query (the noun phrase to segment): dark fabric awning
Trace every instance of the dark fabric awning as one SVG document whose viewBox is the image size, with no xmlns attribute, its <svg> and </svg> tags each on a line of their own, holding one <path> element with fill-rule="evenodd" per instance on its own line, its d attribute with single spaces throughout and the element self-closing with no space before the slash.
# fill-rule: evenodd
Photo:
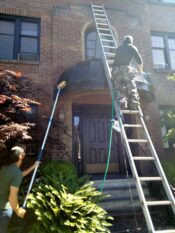
<svg viewBox="0 0 175 233">
<path fill-rule="evenodd" d="M 65 89 L 64 88 L 64 93 L 67 92 L 75 92 L 84 90 L 95 89 L 102 89 L 107 88 L 107 83 L 103 66 L 101 59 L 90 59 L 92 60 L 82 61 L 78 63 L 73 67 L 67 70 L 62 74 L 60 79 L 59 82 L 64 81 L 66 81 L 67 85 Z"/>
<path fill-rule="evenodd" d="M 103 64 L 101 59 L 89 59 L 91 60 L 82 61 L 76 64 L 76 65 L 62 73 L 59 83 L 63 81 L 66 81 L 67 85 L 65 89 L 62 92 L 62 94 L 69 93 L 77 92 L 85 90 L 101 89 L 105 89 L 108 88 L 107 82 L 104 69 Z M 138 90 L 141 96 L 141 98 L 145 98 L 146 99 L 144 100 L 149 102 L 153 100 L 154 96 L 153 85 L 152 87 L 151 81 L 150 74 L 144 74 L 144 76 L 145 82 L 136 82 L 137 84 Z"/>
</svg>

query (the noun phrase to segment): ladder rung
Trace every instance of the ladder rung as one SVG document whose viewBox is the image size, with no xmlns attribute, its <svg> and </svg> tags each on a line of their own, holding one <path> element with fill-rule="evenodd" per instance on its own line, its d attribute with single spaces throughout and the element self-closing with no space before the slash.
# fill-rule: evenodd
<svg viewBox="0 0 175 233">
<path fill-rule="evenodd" d="M 170 205 L 174 204 L 170 201 L 165 200 L 163 201 L 148 201 L 146 202 L 148 206 L 153 206 L 166 205 Z"/>
<path fill-rule="evenodd" d="M 106 19 L 98 18 L 96 18 L 96 22 L 97 20 L 102 21 L 108 21 Z"/>
<path fill-rule="evenodd" d="M 105 55 L 109 56 L 113 56 L 114 58 L 115 54 L 116 53 L 113 53 L 105 52 Z"/>
<path fill-rule="evenodd" d="M 97 16 L 105 17 L 105 14 L 102 14 L 94 13 L 94 15 L 99 15 Z"/>
<path fill-rule="evenodd" d="M 143 157 L 139 156 L 134 156 L 133 159 L 136 160 L 156 160 L 152 157 L 145 157 L 141 156 Z"/>
<path fill-rule="evenodd" d="M 112 37 L 112 35 L 110 34 L 103 33 L 99 33 L 101 37 L 102 36 Z"/>
<path fill-rule="evenodd" d="M 127 114 L 136 114 L 140 112 L 136 110 L 135 110 L 121 110 L 122 113 Z"/>
<path fill-rule="evenodd" d="M 175 233 L 175 229 L 172 229 L 168 230 L 160 230 L 154 232 L 156 233 Z"/>
<path fill-rule="evenodd" d="M 134 127 L 139 128 L 144 127 L 142 125 L 138 124 L 124 124 L 124 127 L 129 127 L 134 128 L 132 127 L 136 128 Z"/>
<path fill-rule="evenodd" d="M 113 40 L 101 39 L 101 41 L 106 42 L 114 43 L 114 41 Z"/>
<path fill-rule="evenodd" d="M 90 5 L 94 8 L 99 8 L 103 9 L 103 7 L 99 5 L 92 5 L 94 4 Z"/>
<path fill-rule="evenodd" d="M 139 180 L 142 181 L 161 181 L 164 179 L 160 177 L 139 177 Z"/>
<path fill-rule="evenodd" d="M 114 62 L 114 59 L 113 58 L 109 59 L 111 58 L 106 58 L 106 60 L 110 62 Z"/>
<path fill-rule="evenodd" d="M 104 48 L 116 49 L 117 48 L 113 46 L 103 45 Z"/>
<path fill-rule="evenodd" d="M 97 22 L 98 26 L 99 25 L 107 26 L 109 24 L 107 23 L 102 23 L 98 22 L 100 23 Z"/>
<path fill-rule="evenodd" d="M 100 28 L 98 28 L 99 30 L 104 31 L 110 31 L 110 29 Z"/>
<path fill-rule="evenodd" d="M 144 143 L 148 142 L 148 140 L 144 139 L 128 139 L 128 142 L 133 143 L 137 142 Z"/>
<path fill-rule="evenodd" d="M 97 12 L 105 12 L 103 10 L 95 9 L 93 9 L 95 14 L 95 10 Z"/>
<path fill-rule="evenodd" d="M 114 60 L 107 60 L 108 64 L 110 65 L 114 63 Z"/>
</svg>

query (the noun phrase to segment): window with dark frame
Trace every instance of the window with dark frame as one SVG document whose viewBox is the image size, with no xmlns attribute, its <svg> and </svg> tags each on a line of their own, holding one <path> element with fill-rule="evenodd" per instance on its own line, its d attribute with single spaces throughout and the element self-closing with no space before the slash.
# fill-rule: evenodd
<svg viewBox="0 0 175 233">
<path fill-rule="evenodd" d="M 88 29 L 85 34 L 85 58 L 87 59 L 98 58 L 103 58 L 103 54 L 99 38 L 98 37 L 96 30 L 92 27 L 90 30 Z M 101 35 L 101 39 L 103 40 L 103 44 L 105 47 L 105 52 L 107 53 L 111 53 L 114 51 L 109 47 L 113 46 L 113 40 L 110 40 L 108 35 L 102 34 Z"/>
<path fill-rule="evenodd" d="M 85 45 L 86 55 L 86 59 L 97 58 L 102 58 L 102 54 L 100 45 L 100 41 L 99 40 L 96 32 L 95 29 L 94 29 L 87 31 L 85 37 Z"/>
<path fill-rule="evenodd" d="M 168 41 L 169 53 L 171 65 L 171 69 L 175 70 L 175 37 L 173 38 L 168 38 Z"/>
<path fill-rule="evenodd" d="M 152 47 L 152 52 L 154 68 L 157 69 L 166 69 L 175 70 L 175 35 L 165 34 L 160 34 L 152 33 L 151 39 Z"/>
<path fill-rule="evenodd" d="M 37 151 L 38 147 L 37 149 L 37 143 L 33 143 L 35 142 L 31 143 L 30 143 L 26 145 L 27 147 L 26 154 L 27 152 L 28 157 L 33 157 L 37 155 Z"/>
<path fill-rule="evenodd" d="M 40 20 L 38 19 L 24 17 L 8 16 L 0 15 L 0 59 L 15 60 L 16 60 L 39 61 L 39 49 L 40 29 Z"/>
</svg>

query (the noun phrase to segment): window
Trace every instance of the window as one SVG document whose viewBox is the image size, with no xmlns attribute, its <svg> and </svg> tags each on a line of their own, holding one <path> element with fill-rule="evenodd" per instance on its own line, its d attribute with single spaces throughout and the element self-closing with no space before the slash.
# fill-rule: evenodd
<svg viewBox="0 0 175 233">
<path fill-rule="evenodd" d="M 26 152 L 28 156 L 29 157 L 33 157 L 37 155 L 37 151 L 38 147 L 37 149 L 37 143 L 29 143 L 28 145 L 27 143 L 27 148 Z"/>
<path fill-rule="evenodd" d="M 100 45 L 100 40 L 99 42 L 98 36 L 95 30 L 91 30 L 86 33 L 86 37 L 85 41 L 86 45 L 85 44 L 86 52 L 86 57 L 87 59 L 96 58 L 102 58 L 102 53 Z"/>
<path fill-rule="evenodd" d="M 26 60 L 35 61 L 39 60 L 39 29 L 40 24 L 38 19 L 8 16 L 9 17 L 0 15 L 0 59 L 9 59 Z"/>
<path fill-rule="evenodd" d="M 174 71 L 175 69 L 175 39 L 173 39 L 169 38 L 168 41 L 169 53 L 171 65 L 171 67 Z"/>
<path fill-rule="evenodd" d="M 162 35 L 164 34 L 156 35 L 156 34 L 151 36 L 152 48 L 152 52 L 154 68 L 157 69 L 170 69 L 175 70 L 175 35 L 166 35 L 168 34 Z"/>
<path fill-rule="evenodd" d="M 97 33 L 95 29 L 96 28 L 90 28 L 92 29 L 88 30 L 87 31 L 85 34 L 85 51 L 86 59 L 97 58 L 102 58 L 103 56 L 103 54 L 99 38 L 98 37 Z M 104 47 L 103 48 L 106 53 L 114 53 L 114 49 L 110 47 L 114 47 L 113 38 L 111 35 L 108 35 L 101 33 L 101 37 L 102 41 Z M 115 38 L 115 35 L 114 36 Z"/>
<path fill-rule="evenodd" d="M 14 41 L 14 22 L 7 21 L 1 20 L 0 21 L 0 57 L 11 59 L 13 58 Z"/>
</svg>

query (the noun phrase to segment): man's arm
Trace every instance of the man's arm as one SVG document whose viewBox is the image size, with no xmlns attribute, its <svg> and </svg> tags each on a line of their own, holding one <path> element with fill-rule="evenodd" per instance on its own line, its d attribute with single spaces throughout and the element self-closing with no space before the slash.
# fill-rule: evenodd
<svg viewBox="0 0 175 233">
<path fill-rule="evenodd" d="M 133 48 L 133 55 L 138 65 L 137 66 L 138 73 L 139 71 L 141 73 L 143 70 L 143 61 L 141 56 L 138 50 L 134 45 Z"/>
<path fill-rule="evenodd" d="M 20 207 L 19 208 L 18 198 L 17 194 L 18 195 L 19 188 L 14 186 L 10 186 L 10 190 L 9 199 L 10 204 L 15 213 L 20 217 L 23 218 L 26 212 L 26 210 Z"/>
<path fill-rule="evenodd" d="M 23 171 L 22 172 L 23 177 L 27 175 L 32 171 L 34 170 L 36 166 L 39 166 L 40 162 L 38 161 L 36 162 L 35 162 L 32 166 L 27 169 Z"/>
</svg>

